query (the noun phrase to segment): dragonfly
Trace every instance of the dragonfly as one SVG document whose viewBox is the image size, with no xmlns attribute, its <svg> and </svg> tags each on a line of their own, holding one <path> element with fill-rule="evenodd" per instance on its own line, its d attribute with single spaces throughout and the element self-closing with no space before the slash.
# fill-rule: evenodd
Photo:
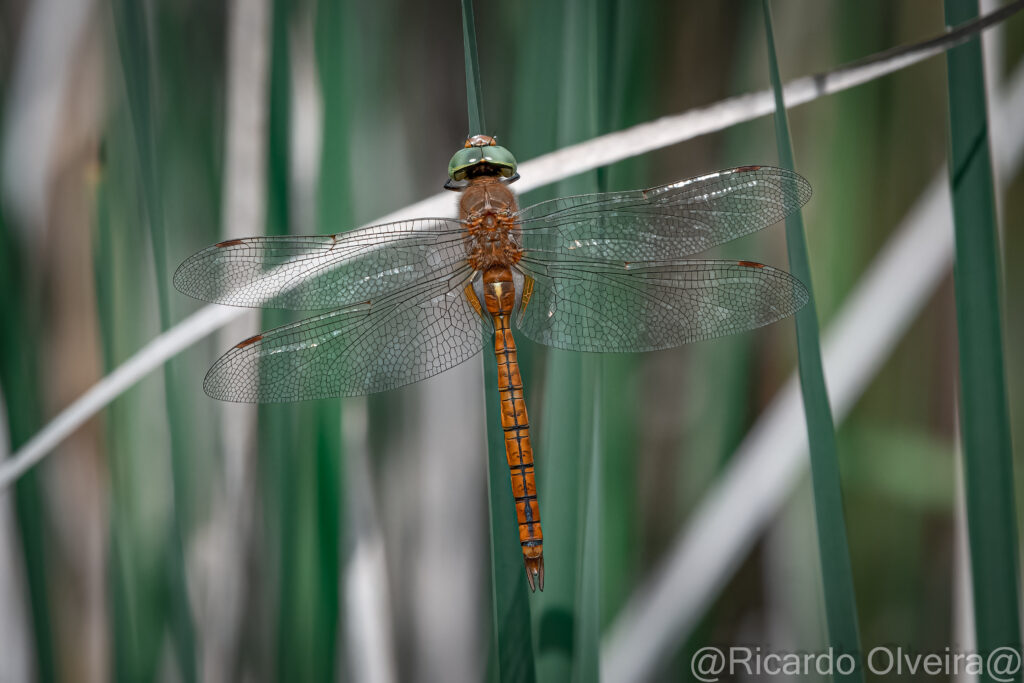
<svg viewBox="0 0 1024 683">
<path fill-rule="evenodd" d="M 445 187 L 458 193 L 458 218 L 424 218 L 381 224 L 329 235 L 252 237 L 222 241 L 187 258 L 174 273 L 174 286 L 189 297 L 227 305 L 317 311 L 314 316 L 252 336 L 236 344 L 214 363 L 202 383 L 208 396 L 226 401 L 266 403 L 373 394 L 423 380 L 461 364 L 481 352 L 491 332 L 496 360 L 501 421 L 527 579 L 532 592 L 544 585 L 543 542 L 530 427 L 513 331 L 546 346 L 580 352 L 623 353 L 664 349 L 760 327 L 790 316 L 809 300 L 805 287 L 788 272 L 752 261 L 690 259 L 694 255 L 782 220 L 810 200 L 810 183 L 794 172 L 768 166 L 742 166 L 643 190 L 567 196 L 520 209 L 510 186 L 519 176 L 514 155 L 489 135 L 472 135 L 452 157 Z"/>
</svg>

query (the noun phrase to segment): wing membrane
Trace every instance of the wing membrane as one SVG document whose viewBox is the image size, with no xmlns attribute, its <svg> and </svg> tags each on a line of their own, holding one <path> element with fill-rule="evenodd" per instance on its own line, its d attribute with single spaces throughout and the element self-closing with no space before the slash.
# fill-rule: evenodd
<svg viewBox="0 0 1024 683">
<path fill-rule="evenodd" d="M 455 271 L 465 265 L 462 224 L 454 219 L 429 218 L 372 226 L 337 235 L 254 237 L 227 241 L 204 249 L 186 260 L 175 273 L 174 284 L 182 293 L 206 301 L 245 307 L 272 307 L 299 310 L 320 310 L 346 306 L 382 297 L 430 277 Z"/>
<path fill-rule="evenodd" d="M 431 377 L 471 358 L 482 349 L 482 321 L 465 297 L 462 286 L 469 275 L 468 268 L 454 281 L 441 280 L 417 285 L 409 291 L 376 302 L 336 310 L 266 332 L 236 345 L 211 367 L 203 387 L 212 398 L 240 402 L 279 402 L 367 394 L 391 389 Z"/>
<path fill-rule="evenodd" d="M 807 181 L 792 171 L 765 166 L 751 166 L 728 170 L 645 190 L 573 196 L 540 203 L 520 211 L 523 246 L 526 252 L 541 258 L 573 257 L 581 259 L 602 259 L 618 261 L 667 261 L 683 258 L 771 225 L 793 212 L 810 199 L 811 189 Z"/>
<path fill-rule="evenodd" d="M 689 260 L 671 263 L 635 265 L 585 261 L 550 263 L 524 261 L 519 264 L 535 281 L 534 290 L 526 308 L 521 310 L 516 324 L 529 338 L 546 345 L 569 350 L 593 352 L 637 352 L 674 347 L 689 342 L 714 338 L 766 325 L 792 314 L 807 302 L 808 294 L 799 281 L 784 271 L 750 262 Z"/>
</svg>

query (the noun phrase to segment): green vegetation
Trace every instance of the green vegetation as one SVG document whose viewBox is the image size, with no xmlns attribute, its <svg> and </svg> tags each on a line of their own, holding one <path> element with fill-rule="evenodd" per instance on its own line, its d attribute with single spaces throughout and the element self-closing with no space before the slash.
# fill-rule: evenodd
<svg viewBox="0 0 1024 683">
<path fill-rule="evenodd" d="M 836 439 L 822 364 L 818 320 L 802 215 L 799 211 L 786 218 L 786 239 L 791 273 L 803 282 L 809 293 L 809 303 L 795 315 L 798 355 L 798 367 L 807 427 L 816 524 L 830 646 L 838 654 L 853 654 L 858 665 L 848 673 L 836 672 L 835 680 L 863 681 L 863 671 L 859 663 L 861 650 L 857 616 L 857 609 L 844 514 Z M 763 5 L 770 78 L 775 98 L 775 135 L 781 167 L 796 170 L 774 39 L 770 0 L 763 0 Z"/>
<path fill-rule="evenodd" d="M 0 549 L 25 575 L 12 594 L 23 599 L 37 680 L 371 680 L 383 661 L 398 680 L 591 681 L 599 677 L 603 641 L 632 598 L 651 584 L 677 539 L 731 465 L 731 455 L 800 362 L 815 466 L 752 551 L 733 565 L 713 603 L 663 656 L 651 680 L 688 680 L 691 654 L 707 645 L 756 644 L 780 650 L 856 649 L 894 643 L 921 653 L 962 646 L 955 608 L 956 425 L 961 422 L 979 650 L 1018 641 L 1017 478 L 1011 437 L 1024 435 L 1023 277 L 1013 265 L 1024 258 L 1022 175 L 991 179 L 1003 143 L 987 125 L 978 42 L 949 54 L 939 58 L 789 111 L 790 133 L 764 117 L 562 181 L 520 197 L 523 206 L 562 194 L 651 186 L 725 167 L 771 163 L 791 148 L 816 192 L 799 225 L 769 228 L 708 255 L 787 265 L 815 291 L 799 320 L 728 339 L 643 355 L 601 357 L 549 350 L 517 336 L 534 439 L 546 558 L 545 592 L 531 595 L 526 584 L 494 395 L 491 347 L 450 376 L 373 397 L 247 408 L 220 404 L 202 394 L 202 374 L 235 339 L 213 334 L 126 392 L 3 497 L 17 522 L 13 541 L 0 533 Z M 19 449 L 76 396 L 201 306 L 174 291 L 170 276 L 182 258 L 226 236 L 231 24 L 257 3 L 110 1 L 81 26 L 50 135 L 42 218 L 20 208 L 30 196 L 6 163 L 0 214 L 0 380 L 10 451 Z M 474 4 L 478 60 L 470 100 L 482 125 L 522 163 L 574 142 L 767 87 L 770 54 L 790 77 L 822 72 L 886 48 L 931 36 L 974 15 L 970 2 L 892 10 L 892 3 L 774 3 L 774 46 L 770 46 L 757 3 L 521 1 Z M 467 134 L 460 3 L 267 0 L 258 130 L 262 181 L 255 233 L 332 233 L 349 230 L 442 190 L 447 162 Z M 953 189 L 957 264 L 834 433 L 816 360 L 818 315 L 823 335 L 897 224 L 947 160 Z M 14 122 L 25 87 L 16 85 L 31 3 L 0 3 L 0 97 L 6 124 Z M 1008 19 L 999 77 L 1005 82 L 1024 56 L 1024 19 Z M 426 422 L 432 405 L 480 406 L 441 425 Z M 293 320 L 285 311 L 266 311 L 250 322 L 264 329 Z M 353 568 L 370 556 L 373 574 L 373 586 L 353 582 Z M 380 530 L 382 547 L 362 547 L 368 525 Z M 368 454 L 368 480 L 352 463 Z M 10 659 L 0 643 L 0 679 Z"/>
<path fill-rule="evenodd" d="M 947 53 L 951 149 L 949 167 L 955 226 L 955 284 L 960 370 L 960 411 L 963 445 L 963 465 L 978 650 L 987 654 L 1003 647 L 1017 648 L 1020 644 L 1018 528 L 1013 486 L 1013 457 L 1006 395 L 1001 316 L 1001 282 L 996 213 L 981 44 L 977 38 Z M 977 0 L 945 0 L 946 24 L 956 25 L 977 17 Z M 998 680 L 993 672 L 987 672 L 981 680 Z M 1020 670 L 1012 672 L 1014 681 L 1021 681 Z"/>
</svg>

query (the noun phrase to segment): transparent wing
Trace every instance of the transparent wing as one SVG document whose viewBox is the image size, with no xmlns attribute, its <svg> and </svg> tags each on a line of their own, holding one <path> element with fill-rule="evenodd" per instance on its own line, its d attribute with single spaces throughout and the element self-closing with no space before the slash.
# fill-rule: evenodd
<svg viewBox="0 0 1024 683">
<path fill-rule="evenodd" d="M 573 196 L 544 202 L 528 207 L 519 213 L 524 251 L 542 258 L 569 256 L 585 259 L 603 259 L 621 261 L 666 261 L 682 258 L 756 231 L 781 220 L 807 202 L 812 194 L 809 183 L 799 175 L 787 170 L 765 166 L 747 166 L 715 173 L 645 190 Z"/>
<path fill-rule="evenodd" d="M 211 367 L 203 387 L 212 398 L 240 402 L 280 402 L 366 394 L 387 390 L 425 379 L 464 362 L 482 349 L 481 319 L 465 297 L 464 288 L 469 269 L 452 281 L 438 280 L 414 286 L 409 291 L 374 302 L 329 312 L 252 337 L 236 345 Z"/>
<path fill-rule="evenodd" d="M 201 300 L 237 306 L 316 310 L 346 306 L 385 296 L 431 276 L 453 272 L 465 265 L 462 224 L 454 219 L 429 218 L 373 226 L 335 235 L 255 237 L 225 241 L 202 250 L 184 261 L 175 273 L 174 284 L 183 293 Z"/>
<path fill-rule="evenodd" d="M 516 325 L 530 338 L 542 344 L 575 351 L 600 352 L 638 352 L 672 347 L 690 342 L 714 338 L 766 325 L 791 315 L 809 300 L 804 285 L 786 272 L 751 262 L 685 260 L 659 264 L 613 264 L 605 262 L 519 263 L 520 267 L 535 280 L 534 289 L 526 307 L 520 310 Z"/>
</svg>

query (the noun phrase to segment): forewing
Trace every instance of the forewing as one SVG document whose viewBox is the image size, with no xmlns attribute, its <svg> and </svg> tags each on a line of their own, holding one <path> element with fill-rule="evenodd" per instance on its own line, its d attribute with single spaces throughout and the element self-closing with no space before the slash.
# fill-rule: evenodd
<svg viewBox="0 0 1024 683">
<path fill-rule="evenodd" d="M 225 241 L 202 250 L 184 261 L 175 273 L 174 284 L 182 292 L 200 300 L 237 306 L 316 310 L 341 307 L 376 299 L 431 277 L 453 272 L 465 265 L 462 225 L 458 220 L 429 218 L 373 226 L 335 235 L 255 237 Z"/>
<path fill-rule="evenodd" d="M 519 215 L 523 246 L 527 254 L 544 259 L 567 255 L 583 259 L 601 259 L 621 261 L 665 261 L 679 259 L 756 231 L 781 220 L 807 202 L 811 195 L 810 184 L 799 175 L 787 170 L 765 166 L 748 166 L 715 173 L 645 190 L 573 196 L 540 203 L 524 209 Z"/>
<path fill-rule="evenodd" d="M 462 281 L 429 283 L 378 302 L 336 310 L 267 332 L 239 343 L 216 362 L 205 377 L 204 388 L 212 398 L 240 402 L 280 402 L 367 394 L 388 390 L 431 377 L 469 359 L 482 349 L 481 319 L 465 297 L 463 285 L 470 272 L 461 273 Z"/>
<path fill-rule="evenodd" d="M 542 344 L 568 350 L 594 352 L 639 352 L 673 347 L 690 342 L 714 338 L 766 325 L 791 315 L 808 301 L 808 294 L 799 281 L 784 271 L 750 262 L 695 260 L 653 265 L 612 264 L 604 262 L 576 262 L 545 265 L 527 262 L 519 264 L 534 281 L 533 293 L 517 318 L 518 327 L 530 338 Z"/>
</svg>

